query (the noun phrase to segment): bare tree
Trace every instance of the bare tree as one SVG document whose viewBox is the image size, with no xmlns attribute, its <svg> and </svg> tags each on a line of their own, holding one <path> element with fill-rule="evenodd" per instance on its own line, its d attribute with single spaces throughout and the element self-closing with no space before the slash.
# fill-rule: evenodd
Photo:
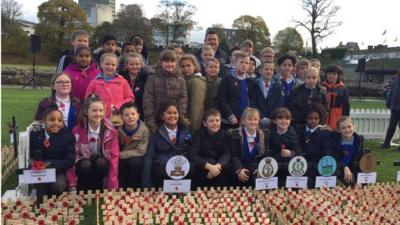
<svg viewBox="0 0 400 225">
<path fill-rule="evenodd" d="M 2 0 L 1 5 L 1 23 L 3 32 L 7 32 L 10 28 L 16 21 L 16 19 L 22 15 L 21 10 L 21 5 L 17 2 L 14 0 Z"/>
<path fill-rule="evenodd" d="M 333 4 L 335 0 L 302 0 L 302 9 L 307 13 L 307 17 L 303 20 L 292 20 L 296 23 L 296 27 L 300 26 L 306 29 L 310 33 L 312 45 L 312 49 L 313 57 L 317 57 L 317 42 L 325 38 L 333 33 L 335 28 L 341 25 L 343 23 L 334 19 L 340 7 Z"/>
<path fill-rule="evenodd" d="M 179 43 L 182 42 L 178 39 L 186 36 L 193 28 L 196 22 L 191 19 L 196 10 L 195 6 L 181 0 L 160 0 L 159 6 L 160 13 L 154 16 L 151 20 L 154 27 L 157 28 L 164 40 L 166 45 L 170 43 Z"/>
</svg>

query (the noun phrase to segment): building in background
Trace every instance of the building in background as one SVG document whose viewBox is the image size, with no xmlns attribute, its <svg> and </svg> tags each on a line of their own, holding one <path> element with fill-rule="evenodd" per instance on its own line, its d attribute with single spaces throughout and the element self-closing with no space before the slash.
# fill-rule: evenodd
<svg viewBox="0 0 400 225">
<path fill-rule="evenodd" d="M 88 23 L 94 27 L 100 25 L 104 22 L 108 22 L 112 23 L 113 21 L 113 14 L 112 9 L 110 6 L 106 5 L 101 5 L 99 4 L 92 7 L 91 8 L 90 13 L 88 17 Z"/>
<path fill-rule="evenodd" d="M 21 25 L 21 27 L 27 34 L 29 36 L 35 33 L 35 28 L 34 28 L 36 24 L 36 23 L 33 22 L 20 19 L 18 19 L 18 21 Z"/>
<path fill-rule="evenodd" d="M 112 16 L 112 21 L 115 17 L 115 11 L 116 7 L 115 4 L 115 0 L 79 0 L 79 5 L 84 12 L 86 13 L 88 18 L 91 18 L 92 7 L 96 7 L 98 5 L 103 5 L 108 6 L 111 8 Z M 96 10 L 95 11 L 96 13 Z"/>
</svg>

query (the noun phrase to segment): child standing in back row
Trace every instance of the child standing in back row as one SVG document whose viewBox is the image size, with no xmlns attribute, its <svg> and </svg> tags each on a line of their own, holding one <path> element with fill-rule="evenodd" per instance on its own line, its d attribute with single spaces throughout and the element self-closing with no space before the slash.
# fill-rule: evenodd
<svg viewBox="0 0 400 225">
<path fill-rule="evenodd" d="M 337 121 L 340 116 L 349 116 L 350 110 L 349 98 L 349 94 L 347 89 L 344 84 L 342 79 L 343 75 L 343 69 L 338 65 L 334 64 L 327 67 L 326 70 L 326 80 L 322 83 L 326 90 L 326 97 L 328 105 L 329 113 L 327 124 L 333 129 L 337 129 L 336 125 Z"/>
<path fill-rule="evenodd" d="M 219 90 L 219 106 L 222 116 L 223 129 L 236 128 L 240 125 L 239 121 L 243 112 L 245 108 L 249 106 L 249 95 L 250 91 L 249 90 L 252 86 L 253 81 L 247 78 L 247 73 L 250 59 L 248 54 L 240 51 L 236 55 L 236 59 L 234 63 L 234 69 L 230 71 L 227 76 L 223 77 Z"/>
<path fill-rule="evenodd" d="M 83 102 L 85 97 L 86 90 L 91 80 L 93 80 L 100 71 L 97 67 L 93 60 L 90 48 L 86 46 L 81 46 L 76 48 L 73 56 L 73 63 L 68 66 L 67 67 L 64 72 L 69 75 L 72 81 L 73 81 L 72 90 L 71 94 L 76 97 Z"/>
<path fill-rule="evenodd" d="M 120 75 L 116 73 L 117 67 L 117 56 L 112 53 L 104 53 L 100 60 L 100 64 L 101 72 L 90 83 L 87 89 L 85 96 L 87 97 L 93 94 L 98 95 L 105 104 L 105 117 L 109 120 L 111 117 L 112 111 L 117 112 L 121 105 L 127 102 L 136 100 L 129 85 L 127 81 Z"/>
<path fill-rule="evenodd" d="M 176 56 L 174 50 L 164 50 L 159 57 L 159 63 L 154 74 L 149 74 L 145 87 L 143 98 L 143 108 L 145 121 L 149 129 L 153 132 L 157 131 L 156 114 L 163 102 L 170 101 L 174 102 L 178 108 L 181 116 L 186 115 L 187 103 L 188 101 L 186 83 L 183 77 L 178 72 L 176 61 Z"/>
</svg>

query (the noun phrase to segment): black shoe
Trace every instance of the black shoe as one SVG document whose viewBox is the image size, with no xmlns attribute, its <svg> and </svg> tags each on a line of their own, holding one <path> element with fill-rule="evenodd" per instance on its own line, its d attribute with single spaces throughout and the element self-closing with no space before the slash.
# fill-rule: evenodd
<svg viewBox="0 0 400 225">
<path fill-rule="evenodd" d="M 390 148 L 391 147 L 390 144 L 383 143 L 380 147 L 381 148 Z"/>
</svg>

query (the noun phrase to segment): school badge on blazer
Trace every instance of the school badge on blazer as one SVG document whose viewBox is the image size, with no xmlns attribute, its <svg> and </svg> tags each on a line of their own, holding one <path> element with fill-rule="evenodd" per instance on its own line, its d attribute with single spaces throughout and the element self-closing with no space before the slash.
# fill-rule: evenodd
<svg viewBox="0 0 400 225">
<path fill-rule="evenodd" d="M 301 156 L 296 156 L 290 160 L 288 168 L 290 174 L 294 177 L 299 177 L 303 176 L 306 172 L 307 170 L 307 162 L 305 158 Z"/>
<path fill-rule="evenodd" d="M 179 155 L 178 155 L 169 159 L 166 165 L 166 172 L 169 177 L 176 180 L 183 179 L 189 172 L 190 168 L 190 164 L 187 158 L 183 156 Z"/>
<path fill-rule="evenodd" d="M 335 172 L 337 167 L 336 160 L 331 156 L 325 156 L 321 158 L 318 163 L 318 171 L 320 175 L 325 177 L 333 175 Z"/>
<path fill-rule="evenodd" d="M 276 175 L 276 174 L 278 170 L 278 164 L 276 160 L 274 158 L 270 157 L 266 157 L 259 162 L 258 168 L 258 172 L 261 178 L 270 178 Z"/>
</svg>

